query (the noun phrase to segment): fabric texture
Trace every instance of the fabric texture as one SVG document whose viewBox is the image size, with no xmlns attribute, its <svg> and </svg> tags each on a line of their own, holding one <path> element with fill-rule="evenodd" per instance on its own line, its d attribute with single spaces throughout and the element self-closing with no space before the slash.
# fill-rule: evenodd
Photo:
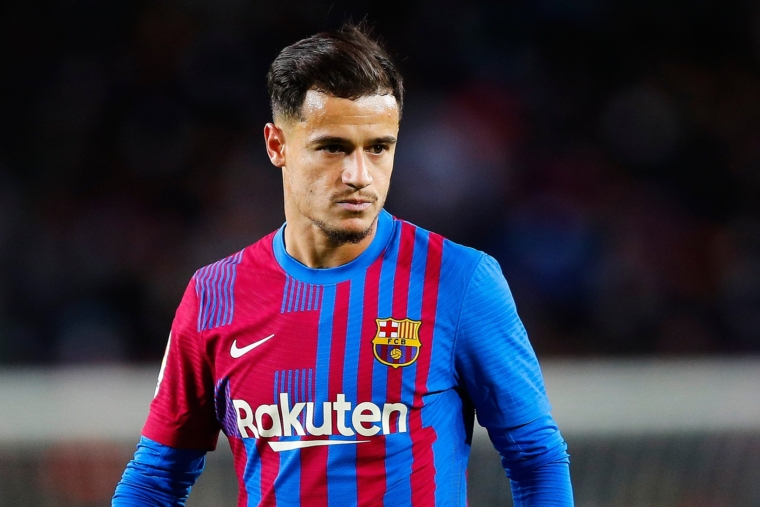
<svg viewBox="0 0 760 507">
<path fill-rule="evenodd" d="M 239 506 L 466 506 L 466 472 L 475 415 L 488 431 L 514 484 L 517 505 L 572 505 L 564 441 L 552 419 L 540 369 L 499 266 L 493 258 L 382 212 L 372 244 L 351 263 L 332 269 L 310 269 L 286 254 L 284 227 L 238 253 L 198 271 L 189 284 L 175 317 L 156 393 L 142 435 L 170 449 L 214 449 L 219 431 L 226 434 L 233 452 L 239 487 Z M 190 469 L 177 460 L 171 464 L 184 474 Z M 136 455 L 134 467 L 142 466 Z"/>
</svg>

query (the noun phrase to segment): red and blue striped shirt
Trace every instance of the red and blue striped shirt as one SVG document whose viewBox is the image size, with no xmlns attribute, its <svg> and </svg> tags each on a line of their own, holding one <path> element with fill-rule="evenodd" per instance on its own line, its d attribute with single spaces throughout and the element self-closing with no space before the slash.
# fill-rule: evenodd
<svg viewBox="0 0 760 507">
<path fill-rule="evenodd" d="M 197 271 L 177 310 L 155 397 L 142 434 L 147 440 L 172 449 L 214 449 L 220 429 L 229 439 L 239 483 L 239 506 L 466 506 L 466 472 L 475 412 L 502 456 L 506 467 L 537 467 L 547 462 L 566 461 L 565 446 L 551 419 L 540 370 L 498 264 L 487 255 L 395 218 L 384 211 L 379 215 L 376 234 L 368 249 L 350 263 L 331 269 L 310 269 L 289 256 L 284 248 L 284 227 L 230 257 Z M 530 455 L 514 448 L 509 432 L 535 421 L 544 421 L 541 451 Z"/>
</svg>

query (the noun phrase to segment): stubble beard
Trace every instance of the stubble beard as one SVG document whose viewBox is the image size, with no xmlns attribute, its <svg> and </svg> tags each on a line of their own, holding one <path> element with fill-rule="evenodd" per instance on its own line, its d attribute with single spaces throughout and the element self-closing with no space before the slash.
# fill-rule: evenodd
<svg viewBox="0 0 760 507">
<path fill-rule="evenodd" d="M 377 222 L 378 217 L 376 216 L 366 230 L 360 231 L 354 231 L 343 229 L 338 229 L 330 227 L 328 224 L 320 220 L 312 219 L 312 223 L 318 227 L 328 238 L 332 242 L 336 245 L 351 244 L 357 244 L 368 237 L 372 232 Z"/>
</svg>

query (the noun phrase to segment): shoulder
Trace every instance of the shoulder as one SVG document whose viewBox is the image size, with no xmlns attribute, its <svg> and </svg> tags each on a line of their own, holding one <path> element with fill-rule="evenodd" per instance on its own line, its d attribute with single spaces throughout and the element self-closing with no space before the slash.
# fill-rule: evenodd
<svg viewBox="0 0 760 507">
<path fill-rule="evenodd" d="M 194 287 L 198 314 L 198 331 L 208 330 L 232 323 L 233 318 L 235 295 L 235 287 L 241 283 L 246 284 L 246 278 L 245 273 L 273 265 L 275 261 L 272 250 L 273 232 L 253 244 L 217 261 L 202 267 L 194 273 L 190 285 Z"/>
<path fill-rule="evenodd" d="M 435 248 L 439 248 L 443 263 L 451 263 L 472 265 L 476 265 L 483 257 L 488 256 L 484 252 L 461 244 L 453 241 L 436 232 L 432 231 L 408 221 L 393 216 L 395 226 L 396 238 L 403 240 L 404 234 L 414 239 L 415 247 L 424 246 Z"/>
<path fill-rule="evenodd" d="M 272 249 L 272 240 L 277 231 L 274 231 L 252 244 L 223 258 L 199 268 L 193 275 L 193 281 L 204 283 L 208 280 L 215 279 L 220 276 L 234 274 L 239 270 L 259 263 L 273 260 Z"/>
<path fill-rule="evenodd" d="M 498 264 L 492 257 L 477 249 L 453 241 L 439 234 L 404 220 L 394 217 L 395 229 L 395 234 L 402 253 L 405 249 L 404 245 L 414 245 L 415 257 L 418 251 L 427 251 L 426 263 L 436 263 L 435 269 L 440 272 L 440 282 L 442 287 L 456 294 L 463 295 L 475 272 L 483 264 L 495 264 L 498 271 Z"/>
</svg>

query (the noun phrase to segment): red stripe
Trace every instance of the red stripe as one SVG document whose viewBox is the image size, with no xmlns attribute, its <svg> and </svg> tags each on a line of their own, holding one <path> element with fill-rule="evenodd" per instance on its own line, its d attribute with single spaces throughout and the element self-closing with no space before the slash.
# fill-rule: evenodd
<svg viewBox="0 0 760 507">
<path fill-rule="evenodd" d="M 409 285 L 414 246 L 416 227 L 406 222 L 401 222 L 402 226 L 398 257 L 394 282 L 392 309 L 392 317 L 399 320 L 407 318 Z M 387 390 L 387 402 L 392 403 L 401 402 L 403 368 L 388 367 Z M 391 422 L 391 432 L 398 432 L 398 421 Z"/>
<path fill-rule="evenodd" d="M 326 475 L 328 454 L 326 446 L 300 449 L 301 457 L 301 474 L 300 505 L 311 507 L 327 507 L 328 503 L 327 498 L 327 480 Z M 306 436 L 301 440 L 320 439 L 325 437 L 312 437 Z M 294 496 L 297 492 L 291 492 Z"/>
<path fill-rule="evenodd" d="M 323 447 L 316 447 L 312 448 L 305 448 L 300 450 L 301 468 L 300 506 L 327 507 L 328 503 L 327 496 L 328 495 L 326 474 L 327 466 L 327 448 Z M 316 400 L 316 381 L 314 381 L 309 398 L 311 400 Z M 325 438 L 321 436 L 315 436 L 305 435 L 301 440 L 313 440 Z M 315 401 L 315 410 L 321 410 L 321 402 Z"/>
<path fill-rule="evenodd" d="M 274 486 L 276 478 L 279 472 L 279 454 L 271 450 L 267 439 L 259 438 L 256 442 L 257 449 L 261 459 L 261 506 L 272 507 L 276 507 L 276 499 Z"/>
<path fill-rule="evenodd" d="M 343 382 L 347 327 L 350 290 L 350 282 L 342 282 L 336 286 L 336 293 L 333 319 L 330 362 L 329 365 L 329 374 L 328 395 L 330 400 L 335 400 L 337 394 L 343 392 Z M 333 422 L 333 429 L 337 432 L 337 426 L 335 420 Z"/>
<path fill-rule="evenodd" d="M 422 428 L 421 411 L 423 405 L 422 394 L 427 391 L 427 383 L 430 367 L 439 286 L 443 239 L 440 235 L 430 233 L 429 238 L 423 294 L 421 318 L 422 324 L 419 331 L 421 344 L 417 365 L 413 406 L 410 415 L 410 432 L 414 437 L 412 441 L 412 451 L 413 461 L 411 477 L 412 505 L 419 507 L 435 504 L 435 479 L 435 467 L 432 449 L 436 436 L 432 427 Z"/>
<path fill-rule="evenodd" d="M 336 290 L 333 319 L 328 384 L 328 400 L 335 400 L 338 393 L 343 392 L 343 379 L 349 300 L 350 282 L 344 282 L 336 285 Z M 321 447 L 301 449 L 301 505 L 312 507 L 327 507 L 328 503 L 327 476 L 328 464 L 328 449 Z M 333 414 L 332 428 L 334 433 L 338 432 L 336 416 Z M 321 410 L 321 401 L 316 401 L 315 410 Z M 306 437 L 304 440 L 325 438 L 324 437 Z M 325 366 L 317 364 L 317 368 Z"/>
<path fill-rule="evenodd" d="M 378 309 L 378 299 L 379 283 L 383 256 L 380 256 L 367 271 L 364 288 L 364 300 L 361 335 L 362 339 L 359 349 L 359 359 L 357 385 L 357 402 L 372 401 L 372 387 L 373 369 L 376 362 L 372 349 L 372 339 L 375 335 L 377 330 L 376 320 Z M 372 438 L 368 444 L 357 445 L 356 449 L 357 457 L 357 467 L 356 471 L 358 506 L 366 506 L 377 505 L 378 498 L 382 498 L 386 489 L 385 450 L 385 438 L 378 434 Z"/>
</svg>

